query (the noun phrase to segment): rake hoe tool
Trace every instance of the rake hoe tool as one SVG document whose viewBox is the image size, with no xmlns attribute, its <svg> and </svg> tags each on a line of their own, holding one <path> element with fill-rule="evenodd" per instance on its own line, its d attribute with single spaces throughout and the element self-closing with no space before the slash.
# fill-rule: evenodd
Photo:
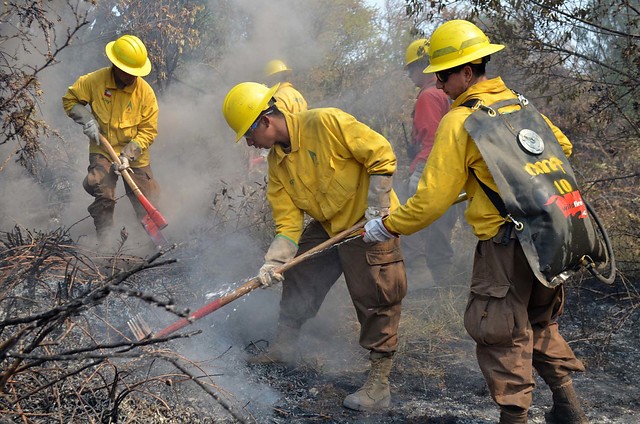
<svg viewBox="0 0 640 424">
<path fill-rule="evenodd" d="M 182 318 L 153 335 L 149 327 L 139 314 L 132 318 L 127 324 L 138 341 L 148 337 L 159 338 L 165 337 L 172 333 L 181 329 L 193 322 L 215 311 L 261 286 L 259 278 L 257 275 L 232 292 L 222 296 L 208 303 L 188 316 L 188 318 Z M 294 258 L 274 271 L 281 273 L 286 271 L 320 252 L 333 246 L 339 242 L 352 238 L 363 236 L 361 231 L 364 227 L 365 221 L 363 220 L 348 229 L 343 231 L 306 252 Z"/>
<path fill-rule="evenodd" d="M 141 223 L 143 227 L 154 243 L 159 249 L 168 244 L 168 242 L 160 230 L 166 227 L 168 224 L 166 220 L 162 215 L 151 203 L 141 191 L 129 173 L 132 172 L 128 169 L 121 173 L 122 177 L 129 186 L 142 206 L 146 210 L 147 214 L 142 218 Z M 121 165 L 120 159 L 107 139 L 100 133 L 101 142 L 105 147 L 111 157 L 112 161 L 117 165 Z"/>
</svg>

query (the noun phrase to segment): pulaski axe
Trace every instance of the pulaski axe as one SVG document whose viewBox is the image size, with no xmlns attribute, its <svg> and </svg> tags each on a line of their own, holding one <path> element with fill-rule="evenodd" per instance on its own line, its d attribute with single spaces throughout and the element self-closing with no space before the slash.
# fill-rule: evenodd
<svg viewBox="0 0 640 424">
<path fill-rule="evenodd" d="M 141 191 L 129 173 L 132 171 L 128 169 L 120 173 L 136 197 L 147 213 L 141 220 L 141 224 L 156 246 L 161 248 L 169 243 L 160 231 L 168 225 L 166 220 L 162 215 L 151 203 Z M 119 166 L 121 162 L 113 148 L 107 139 L 100 133 L 101 144 L 105 147 L 114 163 Z"/>
</svg>

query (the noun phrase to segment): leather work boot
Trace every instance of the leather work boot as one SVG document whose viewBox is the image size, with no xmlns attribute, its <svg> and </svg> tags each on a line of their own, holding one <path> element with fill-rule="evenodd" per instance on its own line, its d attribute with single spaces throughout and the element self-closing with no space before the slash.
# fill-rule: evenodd
<svg viewBox="0 0 640 424">
<path fill-rule="evenodd" d="M 359 390 L 347 396 L 343 402 L 343 406 L 350 409 L 360 411 L 368 411 L 377 409 L 386 408 L 390 405 L 390 399 L 389 376 L 392 364 L 392 355 L 375 352 L 370 353 L 371 367 L 367 380 Z"/>
<path fill-rule="evenodd" d="M 500 417 L 499 424 L 527 424 L 528 420 L 528 411 L 516 406 L 502 406 L 500 412 Z"/>
<path fill-rule="evenodd" d="M 278 325 L 277 335 L 275 341 L 269 346 L 268 350 L 257 355 L 251 356 L 246 361 L 251 364 L 271 364 L 276 363 L 293 364 L 297 361 L 298 357 L 296 346 L 301 330 L 283 325 Z"/>
<path fill-rule="evenodd" d="M 553 394 L 553 405 L 551 409 L 545 413 L 545 419 L 547 424 L 588 424 L 587 418 L 581 406 L 573 385 L 571 381 L 560 387 L 551 389 Z"/>
</svg>

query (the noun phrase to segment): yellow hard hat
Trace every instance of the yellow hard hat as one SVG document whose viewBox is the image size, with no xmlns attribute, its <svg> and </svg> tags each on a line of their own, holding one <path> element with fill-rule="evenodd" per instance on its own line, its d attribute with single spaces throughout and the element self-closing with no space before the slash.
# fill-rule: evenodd
<svg viewBox="0 0 640 424">
<path fill-rule="evenodd" d="M 412 63 L 422 59 L 428 54 L 429 40 L 425 39 L 419 39 L 412 42 L 408 47 L 406 51 L 405 60 L 405 68 Z"/>
<path fill-rule="evenodd" d="M 149 74 L 151 70 L 151 64 L 148 58 L 146 47 L 140 39 L 133 35 L 124 35 L 116 40 L 108 43 L 105 49 L 106 54 L 111 62 L 117 67 L 128 74 L 141 77 Z"/>
<path fill-rule="evenodd" d="M 240 140 L 262 112 L 267 109 L 269 103 L 280 84 L 277 84 L 270 88 L 265 85 L 254 82 L 244 82 L 233 87 L 226 95 L 223 104 L 222 111 L 226 121 L 230 128 L 236 132 L 236 143 Z"/>
<path fill-rule="evenodd" d="M 430 39 L 429 54 L 430 60 L 430 64 L 424 71 L 424 73 L 433 73 L 452 68 L 477 60 L 501 50 L 506 46 L 498 44 L 491 44 L 487 36 L 477 26 L 470 22 L 463 20 L 451 20 L 439 26 L 433 33 Z"/>
<path fill-rule="evenodd" d="M 274 75 L 283 72 L 289 72 L 293 71 L 281 60 L 276 59 L 269 61 L 265 67 L 264 73 L 266 77 Z"/>
</svg>

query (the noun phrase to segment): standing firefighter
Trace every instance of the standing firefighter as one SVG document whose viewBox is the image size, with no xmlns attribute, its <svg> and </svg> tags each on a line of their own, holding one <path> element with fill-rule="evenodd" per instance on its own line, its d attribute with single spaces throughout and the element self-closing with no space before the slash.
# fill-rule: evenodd
<svg viewBox="0 0 640 424">
<path fill-rule="evenodd" d="M 411 234 L 429 225 L 447 210 L 464 187 L 470 199 L 465 215 L 479 240 L 476 250 L 469 299 L 464 318 L 465 328 L 476 343 L 477 359 L 493 398 L 500 407 L 500 423 L 526 423 L 535 385 L 533 367 L 553 391 L 553 406 L 545 415 L 547 423 L 587 423 L 572 383 L 571 373 L 585 369 L 559 332 L 557 319 L 562 314 L 564 297 L 562 282 L 586 255 L 601 257 L 593 224 L 586 211 L 567 158 L 573 148 L 566 136 L 523 97 L 506 87 L 501 78 L 487 79 L 484 70 L 491 54 L 503 49 L 504 45 L 492 44 L 479 28 L 467 21 L 453 20 L 442 25 L 433 33 L 429 50 L 430 64 L 423 72 L 436 74 L 438 85 L 454 102 L 451 110 L 441 121 L 433 148 L 416 194 L 386 218 L 372 220 L 366 224 L 365 240 L 379 242 L 394 238 L 398 234 Z"/>
<path fill-rule="evenodd" d="M 430 42 L 426 39 L 419 39 L 412 42 L 406 50 L 405 68 L 410 79 L 419 90 L 414 109 L 410 144 L 412 161 L 409 169 L 411 173 L 408 183 L 408 195 L 414 195 L 428 158 L 432 150 L 436 131 L 441 119 L 450 110 L 450 103 L 447 95 L 436 87 L 436 79 L 434 75 L 422 73 L 429 64 L 428 49 Z M 445 283 L 449 274 L 453 262 L 454 252 L 451 244 L 452 232 L 458 218 L 460 205 L 453 205 L 431 225 L 418 233 L 403 239 L 403 250 L 405 254 L 405 260 L 411 280 L 424 279 L 424 275 L 414 272 L 427 265 L 433 283 Z"/>
<path fill-rule="evenodd" d="M 153 89 L 142 77 L 150 73 L 151 67 L 146 48 L 140 39 L 132 35 L 125 35 L 106 45 L 106 54 L 112 65 L 80 77 L 67 91 L 62 100 L 65 111 L 74 121 L 82 126 L 84 134 L 90 138 L 88 174 L 83 181 L 84 189 L 96 199 L 87 209 L 94 220 L 99 243 L 103 246 L 112 236 L 113 218 L 115 206 L 115 193 L 118 177 L 126 168 L 131 170 L 133 179 L 144 195 L 153 203 L 157 202 L 159 189 L 150 167 L 149 149 L 157 134 L 158 106 Z M 146 213 L 129 186 L 125 184 L 126 192 L 133 206 L 138 219 L 142 219 Z M 109 142 L 120 159 L 121 165 L 114 169 L 109 153 L 103 145 L 100 134 Z M 90 112 L 86 105 L 92 107 Z"/>
<path fill-rule="evenodd" d="M 279 87 L 273 97 L 276 99 L 276 105 L 281 111 L 285 111 L 291 113 L 295 113 L 307 110 L 308 108 L 307 102 L 299 91 L 294 87 L 290 81 L 292 70 L 282 60 L 275 59 L 268 62 L 264 71 L 265 77 L 267 81 L 267 85 L 272 86 L 279 83 Z"/>
<path fill-rule="evenodd" d="M 389 375 L 397 345 L 397 332 L 401 310 L 401 302 L 406 293 L 406 277 L 398 239 L 372 244 L 357 238 L 299 265 L 280 275 L 274 269 L 337 234 L 351 227 L 364 217 L 383 216 L 398 205 L 398 200 L 391 188 L 396 162 L 390 143 L 382 136 L 341 110 L 332 108 L 313 109 L 295 114 L 280 111 L 273 97 L 279 86 L 269 88 L 259 83 L 247 82 L 231 88 L 224 101 L 223 113 L 228 124 L 235 132 L 238 140 L 245 136 L 248 146 L 271 150 L 268 157 L 268 183 L 267 196 L 271 206 L 277 232 L 265 256 L 265 262 L 259 273 L 262 284 L 269 287 L 275 280 L 283 281 L 277 337 L 268 353 L 257 358 L 254 362 L 263 361 L 293 362 L 301 326 L 316 315 L 332 285 L 343 273 L 360 325 L 360 345 L 370 351 L 371 370 L 363 387 L 345 398 L 344 406 L 357 410 L 369 410 L 386 407 L 390 404 Z M 305 212 L 313 219 L 304 227 Z"/>
</svg>

